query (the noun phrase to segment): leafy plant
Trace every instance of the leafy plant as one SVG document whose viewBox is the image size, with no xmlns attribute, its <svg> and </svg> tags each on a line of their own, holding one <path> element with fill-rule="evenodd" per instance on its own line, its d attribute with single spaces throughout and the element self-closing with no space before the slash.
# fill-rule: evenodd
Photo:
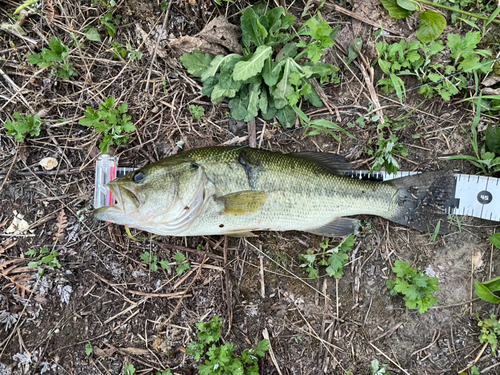
<svg viewBox="0 0 500 375">
<path fill-rule="evenodd" d="M 85 352 L 87 356 L 91 355 L 93 352 L 93 348 L 91 344 L 89 343 L 87 343 L 85 347 Z"/>
<path fill-rule="evenodd" d="M 175 257 L 177 265 L 176 269 L 176 273 L 179 275 L 183 274 L 182 273 L 190 268 L 190 262 L 186 262 L 186 258 L 184 254 L 180 252 L 178 252 Z"/>
<path fill-rule="evenodd" d="M 125 365 L 123 374 L 126 375 L 134 375 L 136 371 L 135 366 L 132 364 L 130 364 L 126 366 Z"/>
<path fill-rule="evenodd" d="M 113 48 L 111 51 L 113 54 L 113 58 L 118 59 L 125 59 L 128 55 L 128 58 L 132 61 L 140 60 L 141 59 L 143 55 L 140 51 L 136 50 L 133 49 L 130 43 L 129 43 L 125 46 L 119 43 L 118 43 L 111 41 L 110 43 Z"/>
<path fill-rule="evenodd" d="M 259 375 L 258 359 L 257 356 L 263 357 L 269 349 L 269 340 L 263 340 L 258 343 L 255 349 L 245 349 L 240 356 L 235 355 L 234 343 L 226 343 L 223 345 L 216 345 L 220 338 L 221 324 L 221 319 L 215 315 L 212 321 L 205 323 L 201 322 L 196 324 L 198 331 L 198 342 L 192 342 L 186 350 L 186 354 L 192 355 L 196 361 L 206 357 L 205 363 L 197 366 L 201 375 L 235 374 L 246 375 Z"/>
<path fill-rule="evenodd" d="M 406 302 L 406 306 L 411 309 L 418 308 L 419 313 L 421 314 L 425 312 L 440 300 L 432 294 L 439 290 L 437 277 L 428 277 L 425 272 L 420 271 L 415 268 L 411 268 L 409 264 L 400 260 L 396 260 L 392 271 L 397 275 L 396 279 L 387 280 L 386 285 L 390 289 L 390 293 L 393 297 L 399 293 L 403 295 Z"/>
<path fill-rule="evenodd" d="M 480 281 L 475 281 L 475 286 L 476 294 L 482 299 L 487 302 L 496 303 L 496 304 L 500 303 L 500 298 L 492 292 L 500 292 L 500 277 L 497 277 L 488 281 L 484 283 L 478 282 Z M 488 239 L 492 244 L 500 250 L 500 233 L 496 233 Z"/>
<path fill-rule="evenodd" d="M 58 260 L 59 252 L 55 251 L 56 250 L 51 250 L 47 247 L 41 247 L 39 251 L 31 249 L 26 252 L 26 255 L 30 257 L 36 257 L 38 260 L 27 263 L 29 267 L 36 268 L 38 267 L 38 275 L 41 276 L 44 274 L 44 270 L 41 266 L 45 264 L 50 268 L 54 269 L 55 268 L 61 268 L 61 265 Z"/>
<path fill-rule="evenodd" d="M 408 151 L 402 144 L 398 142 L 398 139 L 396 135 L 392 134 L 388 138 L 384 138 L 383 134 L 380 133 L 377 140 L 376 144 L 377 148 L 375 152 L 375 158 L 373 162 L 371 167 L 371 171 L 381 171 L 382 168 L 385 168 L 385 171 L 390 174 L 396 174 L 399 168 L 399 164 L 393 155 L 398 154 L 402 155 L 404 157 L 408 155 Z M 367 152 L 369 155 L 373 155 L 373 151 L 368 149 Z"/>
<path fill-rule="evenodd" d="M 4 126 L 7 130 L 7 134 L 13 135 L 15 140 L 19 142 L 23 142 L 25 138 L 28 134 L 31 136 L 39 136 L 41 129 L 42 121 L 38 115 L 34 115 L 26 114 L 25 118 L 21 113 L 15 112 L 13 117 L 18 121 L 5 120 Z"/>
<path fill-rule="evenodd" d="M 347 264 L 349 257 L 347 252 L 351 251 L 355 241 L 355 235 L 350 235 L 343 240 L 337 247 L 327 250 L 329 245 L 329 238 L 326 238 L 324 242 L 320 243 L 320 248 L 324 251 L 321 253 L 313 253 L 311 249 L 307 250 L 306 254 L 302 254 L 298 257 L 305 262 L 299 266 L 302 267 L 306 267 L 306 271 L 309 273 L 309 277 L 315 279 L 319 279 L 317 268 L 319 266 L 327 266 L 325 270 L 329 276 L 339 279 L 343 276 L 343 267 Z"/>
<path fill-rule="evenodd" d="M 243 56 L 235 54 L 213 56 L 196 51 L 182 56 L 181 61 L 190 74 L 200 78 L 204 84 L 202 93 L 210 97 L 213 104 L 217 104 L 226 98 L 230 98 L 229 105 L 232 117 L 238 120 L 251 121 L 260 113 L 265 120 L 270 120 L 276 116 L 280 124 L 287 128 L 292 127 L 297 119 L 296 111 L 304 99 L 316 107 L 321 107 L 323 103 L 310 82 L 310 78 L 317 78 L 321 84 L 340 81 L 337 75 L 338 68 L 318 61 L 327 48 L 333 46 L 337 29 L 331 29 L 327 22 L 318 17 L 309 19 L 296 33 L 300 36 L 309 37 L 307 42 L 301 39 L 298 43 L 292 41 L 295 34 L 287 31 L 295 25 L 295 17 L 285 13 L 283 7 L 277 7 L 266 12 L 266 4 L 258 4 L 245 10 L 241 18 Z"/>
<path fill-rule="evenodd" d="M 378 360 L 374 359 L 371 363 L 370 366 L 370 370 L 372 375 L 385 375 L 385 374 L 389 375 L 391 374 L 387 371 L 388 365 L 380 365 Z"/>
<path fill-rule="evenodd" d="M 489 319 L 484 319 L 483 321 L 479 320 L 478 325 L 481 329 L 481 334 L 479 335 L 479 339 L 480 343 L 490 343 L 491 349 L 496 357 L 496 352 L 498 341 L 498 335 L 500 335 L 500 322 L 495 314 L 491 314 Z"/>
<path fill-rule="evenodd" d="M 172 373 L 170 369 L 168 369 L 161 372 L 162 373 L 158 372 L 155 374 L 157 375 L 172 375 Z"/>
<path fill-rule="evenodd" d="M 103 154 L 108 153 L 109 147 L 115 144 L 120 145 L 126 143 L 129 138 L 128 134 L 136 130 L 134 124 L 130 122 L 131 116 L 127 116 L 128 104 L 124 103 L 116 108 L 115 107 L 115 97 L 110 97 L 105 102 L 101 103 L 98 111 L 93 110 L 91 107 L 87 107 L 87 111 L 84 118 L 79 121 L 79 124 L 85 126 L 94 126 L 96 133 L 103 133 L 103 139 L 99 146 Z"/>
<path fill-rule="evenodd" d="M 108 33 L 110 37 L 114 37 L 116 33 L 116 27 L 119 26 L 120 22 L 120 16 L 116 15 L 115 17 L 112 12 L 107 12 L 100 20 L 101 24 L 104 26 Z"/>
<path fill-rule="evenodd" d="M 161 260 L 155 255 L 149 252 L 144 252 L 140 257 L 143 262 L 150 265 L 150 270 L 154 272 L 158 271 L 158 265 L 160 265 L 162 269 L 170 269 L 170 265 L 168 261 L 162 260 Z"/>
<path fill-rule="evenodd" d="M 458 155 L 447 158 L 449 160 L 466 160 L 478 168 L 480 168 L 482 173 L 485 174 L 494 173 L 500 171 L 500 156 L 496 156 L 494 152 L 486 152 L 486 148 L 484 144 L 480 151 L 479 149 L 477 135 L 477 128 L 480 121 L 481 107 L 481 95 L 478 99 L 476 107 L 476 113 L 471 128 L 472 138 L 467 132 L 462 125 L 460 125 L 462 129 L 467 135 L 472 145 L 475 155 L 476 156 L 466 155 Z M 490 142 L 493 148 L 495 148 L 495 142 Z"/>
<path fill-rule="evenodd" d="M 193 119 L 197 120 L 201 119 L 202 116 L 204 116 L 204 109 L 202 106 L 190 105 L 189 109 L 193 116 Z"/>
<path fill-rule="evenodd" d="M 422 11 L 423 9 L 420 3 L 428 3 L 434 5 L 433 3 L 419 0 L 381 0 L 382 4 L 386 10 L 388 10 L 390 16 L 397 19 L 406 18 L 415 11 L 419 12 L 420 21 L 419 26 L 416 32 L 417 38 L 424 43 L 430 42 L 438 38 L 444 30 L 446 26 L 446 19 L 440 14 L 434 11 Z"/>
<path fill-rule="evenodd" d="M 56 72 L 62 79 L 69 79 L 77 74 L 72 68 L 73 64 L 69 62 L 69 49 L 66 45 L 65 46 L 59 38 L 52 37 L 48 45 L 50 49 L 43 48 L 41 54 L 34 53 L 27 57 L 28 62 L 41 68 L 51 67 L 53 72 Z"/>
</svg>

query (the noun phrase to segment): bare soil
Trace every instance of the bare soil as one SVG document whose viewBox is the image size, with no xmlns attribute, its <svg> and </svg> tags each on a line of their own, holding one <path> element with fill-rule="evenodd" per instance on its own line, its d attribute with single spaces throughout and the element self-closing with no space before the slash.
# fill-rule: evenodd
<svg viewBox="0 0 500 375">
<path fill-rule="evenodd" d="M 497 306 L 479 300 L 474 291 L 474 280 L 484 281 L 499 275 L 500 255 L 486 239 L 500 229 L 500 223 L 461 217 L 461 231 L 454 222 L 449 233 L 432 242 L 428 233 L 419 233 L 375 217 L 363 217 L 371 222 L 371 229 L 356 241 L 343 277 L 337 281 L 320 269 L 320 280 L 309 279 L 298 257 L 310 248 L 317 251 L 323 238 L 299 232 L 261 233 L 255 238 L 206 237 L 184 238 L 157 237 L 133 231 L 134 236 L 147 238 L 139 242 L 129 239 L 123 227 L 96 221 L 92 216 L 95 159 L 99 153 L 100 136 L 78 123 L 88 105 L 93 108 L 110 96 L 127 103 L 137 130 L 126 147 L 111 150 L 120 156 L 120 165 L 139 167 L 180 151 L 178 141 L 184 141 L 184 149 L 225 144 L 248 144 L 248 126 L 237 127 L 227 117 L 227 102 L 214 106 L 200 92 L 200 83 L 188 75 L 165 39 L 197 34 L 213 17 L 225 14 L 230 22 L 238 26 L 240 14 L 236 5 L 217 6 L 210 0 L 173 2 L 167 12 L 157 2 L 124 0 L 111 10 L 122 18 L 113 41 L 139 49 L 144 54 L 140 61 L 113 60 L 108 38 L 102 44 L 80 38 L 81 48 L 70 46 L 70 58 L 78 75 L 70 80 L 56 80 L 47 68 L 43 71 L 26 62 L 26 56 L 41 49 L 53 35 L 70 44 L 70 34 L 83 35 L 88 24 L 97 27 L 104 41 L 106 32 L 97 19 L 108 11 L 103 4 L 87 1 L 65 2 L 44 0 L 23 24 L 29 38 L 37 40 L 36 46 L 25 39 L 0 30 L 0 103 L 0 124 L 13 117 L 14 111 L 38 113 L 46 122 L 40 135 L 20 144 L 0 129 L 0 313 L 4 313 L 0 327 L 0 374 L 123 374 L 125 365 L 134 364 L 138 374 L 155 374 L 169 368 L 173 374 L 195 374 L 197 363 L 184 351 L 197 334 L 196 322 L 210 320 L 215 314 L 223 317 L 223 342 L 233 342 L 239 352 L 260 342 L 263 330 L 268 329 L 275 362 L 269 354 L 259 362 L 261 374 L 369 374 L 372 359 L 389 365 L 390 374 L 455 374 L 475 363 L 486 374 L 500 373 L 498 358 L 487 345 L 479 344 L 476 312 L 483 319 L 498 311 Z M 374 27 L 327 8 L 320 11 L 332 26 L 341 25 L 336 47 L 330 49 L 324 60 L 340 67 L 341 83 L 323 87 L 333 109 L 307 109 L 312 118 L 331 118 L 356 136 L 355 140 L 343 136 L 341 145 L 328 135 L 304 137 L 302 128 L 290 133 L 272 123 L 256 119 L 257 147 L 278 151 L 335 151 L 347 157 L 357 169 L 368 169 L 372 158 L 365 152 L 376 133 L 376 123 L 348 129 L 347 123 L 367 114 L 370 95 L 357 64 L 347 67 L 340 61 L 353 37 L 363 38 L 365 59 L 375 62 Z M 472 146 L 458 124 L 469 127 L 474 113 L 465 101 L 426 100 L 415 91 L 410 91 L 401 106 L 397 99 L 379 96 L 384 114 L 394 119 L 408 113 L 409 125 L 395 133 L 409 151 L 408 157 L 396 156 L 402 170 L 447 170 L 472 174 L 479 172 L 467 162 L 445 160 L 445 155 L 472 154 Z M 402 297 L 391 297 L 385 284 L 396 259 L 407 261 L 439 279 L 439 303 L 424 314 L 406 308 Z M 352 1 L 340 5 L 398 32 L 387 37 L 389 42 L 415 38 L 414 16 L 408 21 L 390 19 L 378 1 Z M 190 269 L 178 276 L 174 269 L 153 272 L 139 257 L 146 251 L 172 262 L 179 251 L 190 261 Z M 46 268 L 40 278 L 25 252 L 45 246 L 58 251 L 61 268 Z M 29 225 L 29 230 L 15 236 L 5 231 L 19 213 Z M 0 0 L 0 20 L 5 23 L 18 4 Z M 48 156 L 57 158 L 59 167 L 46 172 L 38 162 Z M 198 121 L 192 119 L 189 104 L 203 105 L 206 116 Z M 287 6 L 288 12 L 300 17 L 306 3 L 301 0 Z M 464 35 L 469 29 L 465 25 L 447 27 Z M 404 79 L 407 88 L 419 86 L 418 80 Z M 139 27 L 152 39 L 144 43 Z M 374 86 L 382 74 L 375 66 Z M 84 353 L 87 343 L 93 346 L 93 354 Z M 249 5 L 238 1 L 240 10 Z"/>
</svg>

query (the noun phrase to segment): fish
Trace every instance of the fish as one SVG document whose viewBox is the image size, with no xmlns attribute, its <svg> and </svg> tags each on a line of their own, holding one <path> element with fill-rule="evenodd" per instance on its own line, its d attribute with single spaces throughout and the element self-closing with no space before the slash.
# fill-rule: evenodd
<svg viewBox="0 0 500 375">
<path fill-rule="evenodd" d="M 374 215 L 422 232 L 433 232 L 439 221 L 447 219 L 445 211 L 453 195 L 454 178 L 451 171 L 433 171 L 382 182 L 361 180 L 344 176 L 344 172 L 351 167 L 342 155 L 320 152 L 278 153 L 259 149 L 236 147 L 206 147 L 182 152 L 145 166 L 107 184 L 116 199 L 116 204 L 94 210 L 94 218 L 164 236 L 191 236 L 212 235 L 253 236 L 259 231 L 301 231 L 331 237 L 344 237 L 357 232 L 360 227 L 360 220 L 349 216 Z M 444 233 L 446 226 L 441 225 L 439 232 Z"/>
</svg>

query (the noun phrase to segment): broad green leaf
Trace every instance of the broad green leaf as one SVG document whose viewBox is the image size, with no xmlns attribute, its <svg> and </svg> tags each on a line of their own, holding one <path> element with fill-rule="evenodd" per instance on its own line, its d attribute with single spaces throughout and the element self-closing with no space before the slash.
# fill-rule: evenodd
<svg viewBox="0 0 500 375">
<path fill-rule="evenodd" d="M 213 76 L 221 69 L 227 65 L 229 69 L 234 66 L 240 59 L 241 61 L 241 56 L 236 54 L 230 54 L 225 56 L 221 55 L 217 55 L 210 63 L 210 64 L 202 73 L 200 78 L 203 83 L 209 78 Z"/>
<path fill-rule="evenodd" d="M 273 34 L 279 30 L 281 25 L 281 16 L 283 15 L 284 11 L 283 7 L 276 7 L 276 8 L 269 10 L 264 16 L 260 17 L 259 21 L 261 21 L 261 24 L 267 23 L 265 26 L 270 34 Z"/>
<path fill-rule="evenodd" d="M 398 5 L 397 0 L 381 0 L 383 7 L 388 11 L 390 16 L 396 19 L 401 19 L 406 17 L 410 15 L 412 13 Z"/>
<path fill-rule="evenodd" d="M 262 72 L 262 76 L 266 85 L 269 87 L 275 86 L 278 81 L 281 72 L 281 68 L 284 64 L 279 65 L 279 67 L 277 66 L 272 62 L 271 58 L 269 58 L 264 62 L 264 67 Z M 275 67 L 278 67 L 278 70 L 274 71 Z"/>
<path fill-rule="evenodd" d="M 409 11 L 416 11 L 420 10 L 420 8 L 419 4 L 413 1 L 409 0 L 397 0 L 397 5 L 401 6 L 400 7 Z"/>
<path fill-rule="evenodd" d="M 264 38 L 268 35 L 268 33 L 264 26 L 260 23 L 254 9 L 248 7 L 244 12 L 241 18 L 241 27 L 243 38 L 242 40 L 244 45 L 248 47 L 252 41 L 257 47 L 262 46 L 264 42 Z"/>
<path fill-rule="evenodd" d="M 52 37 L 49 43 L 49 46 L 50 48 L 55 54 L 60 55 L 65 52 L 68 52 L 68 47 L 63 44 L 60 39 L 53 37 Z"/>
<path fill-rule="evenodd" d="M 277 64 L 278 63 L 288 57 L 294 58 L 296 56 L 298 47 L 297 48 L 297 44 L 292 42 L 293 43 L 288 43 L 283 46 L 283 47 L 277 55 L 275 60 Z"/>
<path fill-rule="evenodd" d="M 390 74 L 390 78 L 393 85 L 396 91 L 396 93 L 401 103 L 403 102 L 402 99 L 405 89 L 404 82 L 398 76 L 394 74 Z"/>
<path fill-rule="evenodd" d="M 445 29 L 446 25 L 446 19 L 440 14 L 436 12 L 432 11 L 426 11 L 418 15 L 421 19 L 419 26 L 416 32 L 417 38 L 423 43 L 429 43 L 433 41 L 439 37 Z"/>
<path fill-rule="evenodd" d="M 214 88 L 218 83 L 219 85 L 219 79 L 220 79 L 219 75 L 214 76 L 216 77 L 212 77 L 205 81 L 202 90 L 202 94 L 211 97 L 212 92 Z M 222 79 L 220 83 L 222 89 L 227 89 L 227 87 L 222 87 L 223 84 Z"/>
<path fill-rule="evenodd" d="M 45 62 L 61 62 L 62 60 L 60 56 L 54 52 L 50 50 L 46 49 L 43 49 L 41 54 L 42 58 Z"/>
<path fill-rule="evenodd" d="M 197 77 L 201 77 L 202 73 L 209 67 L 212 60 L 215 57 L 209 54 L 204 54 L 198 50 L 194 50 L 192 54 L 185 54 L 180 57 L 182 63 L 189 73 Z"/>
<path fill-rule="evenodd" d="M 244 119 L 245 122 L 248 122 L 252 120 L 258 115 L 259 97 L 261 90 L 261 84 L 262 83 L 258 82 L 253 84 L 249 86 L 248 103 L 247 114 Z"/>
<path fill-rule="evenodd" d="M 312 85 L 308 84 L 309 85 L 311 90 L 308 93 L 304 94 L 304 99 L 310 102 L 313 106 L 318 108 L 323 107 L 324 104 L 314 88 L 313 89 Z M 308 88 L 306 87 L 305 87 L 306 89 Z"/>
<path fill-rule="evenodd" d="M 475 280 L 475 284 L 476 294 L 484 301 L 498 304 L 500 301 L 500 297 L 497 296 L 492 293 L 486 286 L 481 283 Z"/>
<path fill-rule="evenodd" d="M 231 110 L 231 115 L 234 119 L 242 121 L 247 115 L 247 110 L 249 101 L 248 90 L 248 86 L 244 86 L 240 91 L 234 98 L 229 101 L 229 107 Z"/>
<path fill-rule="evenodd" d="M 296 114 L 294 110 L 289 105 L 277 110 L 276 117 L 277 117 L 280 124 L 285 128 L 290 128 L 294 126 L 296 121 Z"/>
<path fill-rule="evenodd" d="M 500 291 L 500 277 L 499 277 L 492 279 L 483 283 L 484 286 L 488 288 L 491 292 Z"/>
<path fill-rule="evenodd" d="M 290 75 L 292 73 L 291 64 L 291 59 L 287 58 L 285 61 L 283 70 L 282 79 L 278 83 L 273 93 L 273 96 L 277 102 L 276 103 L 276 108 L 280 109 L 286 106 L 288 102 L 287 101 L 287 97 L 293 92 L 293 88 L 289 81 Z M 285 101 L 285 103 L 282 102 Z"/>
<path fill-rule="evenodd" d="M 264 67 L 264 63 L 266 60 L 273 52 L 272 47 L 268 46 L 259 46 L 256 50 L 250 60 L 246 61 L 241 61 L 236 64 L 234 68 L 233 79 L 237 81 L 241 81 L 246 80 L 260 73 Z"/>
<path fill-rule="evenodd" d="M 85 33 L 85 36 L 88 40 L 97 42 L 101 42 L 101 38 L 99 33 L 97 29 L 93 27 L 89 27 Z"/>
<path fill-rule="evenodd" d="M 499 249 L 500 249 L 500 233 L 495 233 L 493 236 L 489 237 L 489 241 L 495 246 Z M 498 127 L 497 128 L 498 130 Z"/>
<path fill-rule="evenodd" d="M 42 60 L 40 55 L 36 53 L 32 54 L 27 57 L 28 63 L 29 61 L 32 65 L 36 65 L 42 62 L 44 60 Z"/>
<path fill-rule="evenodd" d="M 221 102 L 227 97 L 231 98 L 235 96 L 236 94 L 236 90 L 232 89 L 225 89 L 221 88 L 219 84 L 218 84 L 214 86 L 214 87 L 211 94 L 211 100 L 213 104 L 217 104 Z"/>
</svg>

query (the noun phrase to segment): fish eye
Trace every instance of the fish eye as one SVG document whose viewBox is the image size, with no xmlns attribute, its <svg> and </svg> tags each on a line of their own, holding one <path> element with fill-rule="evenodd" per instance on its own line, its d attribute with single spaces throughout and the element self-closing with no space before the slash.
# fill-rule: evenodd
<svg viewBox="0 0 500 375">
<path fill-rule="evenodd" d="M 145 177 L 143 172 L 139 171 L 138 171 L 134 173 L 133 177 L 133 181 L 137 183 L 141 182 Z"/>
</svg>

